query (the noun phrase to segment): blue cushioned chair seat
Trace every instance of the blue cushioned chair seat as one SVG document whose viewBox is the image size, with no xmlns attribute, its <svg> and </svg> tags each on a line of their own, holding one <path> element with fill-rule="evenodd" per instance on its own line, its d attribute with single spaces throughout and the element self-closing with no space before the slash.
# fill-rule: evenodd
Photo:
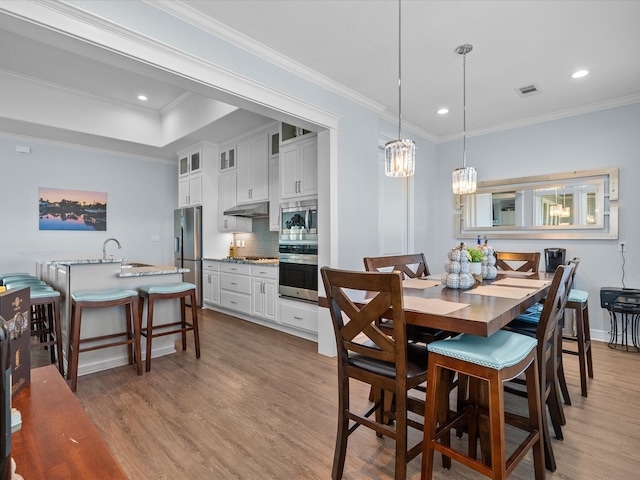
<svg viewBox="0 0 640 480">
<path fill-rule="evenodd" d="M 196 288 L 196 285 L 186 282 L 179 282 L 177 283 L 166 284 L 160 285 L 144 286 L 138 287 L 138 290 L 144 292 L 148 294 L 171 294 L 184 292 Z"/>
<path fill-rule="evenodd" d="M 588 292 L 580 290 L 575 289 L 571 289 L 571 290 L 568 297 L 568 301 L 571 302 L 583 303 L 588 301 Z"/>
<path fill-rule="evenodd" d="M 34 289 L 32 288 L 30 292 L 30 298 L 33 299 L 45 298 L 54 297 L 59 297 L 60 293 L 57 291 L 49 287 L 50 288 Z"/>
<path fill-rule="evenodd" d="M 434 342 L 427 344 L 428 351 L 436 353 L 449 357 L 499 370 L 516 364 L 523 360 L 537 344 L 537 339 L 513 332 L 500 330 L 489 337 L 482 337 L 463 334 L 453 338 Z"/>
<path fill-rule="evenodd" d="M 133 290 L 125 290 L 117 289 L 115 290 L 93 291 L 80 291 L 72 293 L 71 298 L 77 302 L 101 302 L 119 300 L 134 296 L 137 296 L 137 291 Z"/>
</svg>

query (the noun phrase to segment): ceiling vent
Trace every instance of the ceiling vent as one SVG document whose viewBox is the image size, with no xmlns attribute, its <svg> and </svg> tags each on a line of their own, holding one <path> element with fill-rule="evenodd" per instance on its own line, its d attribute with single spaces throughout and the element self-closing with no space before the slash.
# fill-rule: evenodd
<svg viewBox="0 0 640 480">
<path fill-rule="evenodd" d="M 540 93 L 539 89 L 533 84 L 531 84 L 526 86 L 516 89 L 519 95 L 523 97 L 525 97 L 533 95 Z"/>
</svg>

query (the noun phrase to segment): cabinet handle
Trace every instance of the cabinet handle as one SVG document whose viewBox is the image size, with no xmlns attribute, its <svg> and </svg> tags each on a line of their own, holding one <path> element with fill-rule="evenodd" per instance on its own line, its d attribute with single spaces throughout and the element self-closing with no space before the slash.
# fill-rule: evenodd
<svg viewBox="0 0 640 480">
<path fill-rule="evenodd" d="M 231 304 L 235 304 L 238 302 L 232 301 L 230 301 Z"/>
<path fill-rule="evenodd" d="M 296 316 L 292 317 L 296 320 L 301 320 L 305 319 L 302 317 Z"/>
<path fill-rule="evenodd" d="M 230 282 L 231 285 L 236 285 L 238 284 L 234 282 Z"/>
<path fill-rule="evenodd" d="M 210 274 L 208 276 L 208 280 L 207 280 L 210 285 L 212 283 L 211 279 L 212 281 L 212 278 Z"/>
</svg>

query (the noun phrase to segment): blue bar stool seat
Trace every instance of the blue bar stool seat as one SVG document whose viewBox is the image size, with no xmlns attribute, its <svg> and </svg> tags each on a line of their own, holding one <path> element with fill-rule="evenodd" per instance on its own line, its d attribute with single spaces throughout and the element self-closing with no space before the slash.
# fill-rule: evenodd
<svg viewBox="0 0 640 480">
<path fill-rule="evenodd" d="M 501 330 L 488 337 L 465 335 L 426 344 L 429 354 L 423 450 L 423 479 L 432 479 L 435 450 L 491 478 L 504 480 L 512 472 L 528 450 L 533 449 L 535 480 L 545 479 L 544 451 L 542 429 L 542 411 L 538 372 L 537 339 L 513 332 Z M 529 414 L 528 418 L 509 413 L 505 416 L 504 405 L 504 382 L 518 376 L 525 373 Z M 469 377 L 469 398 L 467 404 L 456 413 L 452 419 L 438 418 L 438 412 L 449 412 L 448 400 L 451 371 Z M 507 423 L 527 432 L 525 438 L 510 457 L 506 458 L 505 439 L 505 427 Z M 466 421 L 469 439 L 467 455 L 450 446 L 450 431 Z M 478 421 L 480 414 L 488 414 L 488 448 L 481 449 L 486 462 L 477 460 Z M 489 398 L 482 394 L 484 387 L 484 382 Z"/>
<path fill-rule="evenodd" d="M 151 367 L 152 339 L 156 337 L 181 333 L 182 351 L 186 351 L 186 332 L 193 330 L 196 358 L 200 358 L 200 348 L 197 310 L 196 285 L 186 282 L 138 287 L 139 303 L 139 317 L 143 317 L 145 298 L 148 302 L 146 327 L 141 328 L 141 335 L 146 337 L 146 371 L 149 372 Z M 180 299 L 180 321 L 157 325 L 153 325 L 154 307 L 155 301 L 167 300 Z M 186 321 L 186 298 L 190 298 L 191 322 Z"/>
<path fill-rule="evenodd" d="M 140 317 L 138 313 L 138 291 L 117 289 L 102 291 L 79 291 L 71 294 L 71 321 L 68 358 L 69 362 L 67 378 L 71 380 L 71 390 L 76 392 L 79 353 L 105 348 L 123 345 L 127 346 L 129 361 L 130 365 L 134 363 L 134 354 L 138 375 L 142 375 L 140 324 Z M 81 325 L 83 309 L 106 308 L 115 306 L 124 306 L 126 316 L 126 330 L 118 333 L 86 338 L 81 338 Z M 81 344 L 92 343 L 86 347 L 81 347 Z"/>
</svg>

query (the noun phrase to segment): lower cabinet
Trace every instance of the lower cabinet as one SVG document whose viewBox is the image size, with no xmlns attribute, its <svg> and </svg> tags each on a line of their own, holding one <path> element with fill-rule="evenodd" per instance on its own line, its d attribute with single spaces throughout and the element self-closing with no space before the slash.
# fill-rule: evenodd
<svg viewBox="0 0 640 480">
<path fill-rule="evenodd" d="M 276 322 L 277 318 L 278 279 L 278 268 L 274 267 L 266 267 L 257 265 L 253 265 L 251 270 L 252 276 L 252 300 L 251 315 L 260 318 Z"/>
<path fill-rule="evenodd" d="M 220 269 L 220 306 L 224 308 L 241 312 L 249 315 L 251 311 L 251 265 L 247 264 L 221 262 Z"/>
<path fill-rule="evenodd" d="M 210 261 L 205 260 L 203 263 L 203 301 L 205 305 L 216 306 L 220 306 L 220 262 Z"/>
<path fill-rule="evenodd" d="M 280 297 L 280 322 L 285 325 L 315 333 L 318 331 L 318 309 L 317 305 L 288 299 Z"/>
</svg>

